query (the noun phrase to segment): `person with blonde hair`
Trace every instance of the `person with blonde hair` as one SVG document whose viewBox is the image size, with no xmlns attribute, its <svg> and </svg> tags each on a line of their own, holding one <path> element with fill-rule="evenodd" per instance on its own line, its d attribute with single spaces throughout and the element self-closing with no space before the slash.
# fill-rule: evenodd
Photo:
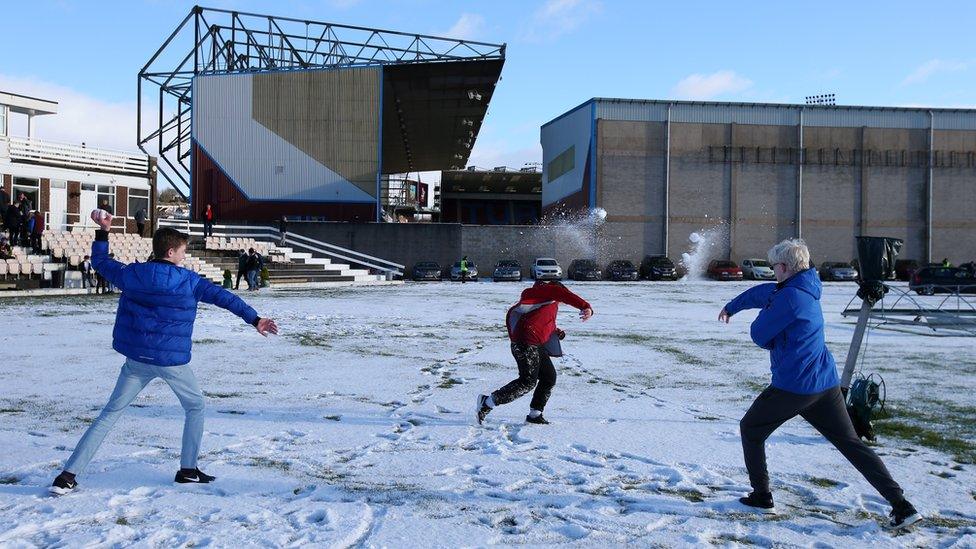
<svg viewBox="0 0 976 549">
<path fill-rule="evenodd" d="M 889 524 L 890 528 L 903 528 L 920 521 L 921 517 L 880 459 L 857 435 L 847 411 L 834 359 L 825 343 L 823 314 L 820 303 L 822 287 L 816 270 L 810 267 L 810 252 L 801 239 L 789 239 L 776 244 L 767 254 L 778 282 L 758 285 L 744 292 L 728 303 L 719 314 L 719 320 L 728 323 L 732 316 L 745 309 L 761 309 L 751 326 L 751 337 L 758 346 L 769 351 L 772 375 L 771 383 L 755 400 L 740 422 L 740 430 L 745 462 L 753 492 L 739 501 L 746 506 L 764 511 L 772 511 L 774 507 L 766 464 L 765 441 L 779 426 L 798 415 L 805 419 L 842 453 L 845 457 L 892 506 Z"/>
</svg>

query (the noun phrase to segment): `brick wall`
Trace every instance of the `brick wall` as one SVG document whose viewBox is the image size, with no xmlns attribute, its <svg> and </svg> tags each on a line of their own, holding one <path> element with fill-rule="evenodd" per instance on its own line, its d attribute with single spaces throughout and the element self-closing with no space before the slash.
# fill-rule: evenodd
<svg viewBox="0 0 976 549">
<path fill-rule="evenodd" d="M 50 209 L 50 179 L 42 178 L 39 183 L 39 202 L 37 206 L 38 209 L 43 212 L 48 212 Z"/>
</svg>

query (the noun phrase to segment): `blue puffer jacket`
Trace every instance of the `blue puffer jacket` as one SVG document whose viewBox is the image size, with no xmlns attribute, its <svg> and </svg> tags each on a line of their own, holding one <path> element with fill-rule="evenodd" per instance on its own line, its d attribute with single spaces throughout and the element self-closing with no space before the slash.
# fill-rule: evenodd
<svg viewBox="0 0 976 549">
<path fill-rule="evenodd" d="M 823 313 L 819 302 L 822 292 L 822 286 L 815 268 L 811 268 L 800 272 L 780 284 L 770 283 L 756 286 L 744 292 L 727 304 L 725 309 L 731 316 L 745 309 L 762 308 L 751 327 L 751 337 L 757 345 L 770 351 L 772 378 L 771 385 L 776 388 L 797 394 L 815 394 L 837 386 L 839 382 L 834 359 L 825 343 Z"/>
<path fill-rule="evenodd" d="M 228 310 L 252 325 L 256 325 L 259 318 L 256 311 L 235 295 L 204 279 L 196 273 L 162 260 L 126 265 L 108 257 L 108 233 L 99 230 L 93 243 L 91 259 L 93 268 L 121 291 L 113 335 L 113 349 L 129 358 L 158 366 L 174 366 L 190 363 L 192 335 L 198 302 L 210 303 Z"/>
</svg>

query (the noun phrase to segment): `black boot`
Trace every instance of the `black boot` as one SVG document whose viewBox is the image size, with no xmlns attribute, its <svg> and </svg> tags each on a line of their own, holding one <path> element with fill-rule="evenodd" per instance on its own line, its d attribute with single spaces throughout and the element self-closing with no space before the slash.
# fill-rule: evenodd
<svg viewBox="0 0 976 549">
<path fill-rule="evenodd" d="M 64 495 L 69 493 L 77 487 L 77 483 L 75 479 L 75 475 L 66 471 L 62 471 L 55 479 L 49 488 L 49 492 L 55 495 Z"/>
<path fill-rule="evenodd" d="M 739 498 L 739 502 L 744 505 L 763 512 L 773 513 L 775 510 L 773 499 L 771 493 L 763 493 L 751 492 L 748 496 Z"/>
<path fill-rule="evenodd" d="M 893 504 L 892 510 L 889 515 L 890 519 L 888 524 L 888 528 L 894 530 L 906 528 L 924 519 L 917 511 L 911 503 L 904 499 L 899 502 Z"/>
<path fill-rule="evenodd" d="M 197 468 L 193 469 L 189 469 L 181 468 L 176 475 L 174 481 L 178 483 L 209 483 L 215 480 L 216 477 L 205 474 Z"/>
<path fill-rule="evenodd" d="M 486 395 L 479 395 L 477 399 L 476 410 L 476 416 L 478 424 L 481 425 L 483 421 L 488 414 L 492 409 L 486 403 L 489 397 Z"/>
<path fill-rule="evenodd" d="M 541 414 L 534 417 L 531 415 L 526 415 L 526 422 L 534 424 L 547 425 L 551 423 L 547 420 Z"/>
</svg>

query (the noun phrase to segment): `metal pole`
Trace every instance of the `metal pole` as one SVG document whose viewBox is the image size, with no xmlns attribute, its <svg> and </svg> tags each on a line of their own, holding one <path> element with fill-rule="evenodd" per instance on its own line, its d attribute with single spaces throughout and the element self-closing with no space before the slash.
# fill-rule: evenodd
<svg viewBox="0 0 976 549">
<path fill-rule="evenodd" d="M 796 216 L 796 238 L 802 238 L 802 228 L 803 206 L 802 194 L 803 190 L 803 165 L 805 153 L 804 145 L 803 122 L 804 109 L 801 107 L 799 113 L 798 137 L 799 143 L 798 151 L 797 188 L 796 207 L 797 211 Z"/>
<path fill-rule="evenodd" d="M 932 262 L 933 205 L 934 167 L 934 112 L 930 110 L 929 113 L 930 123 L 928 139 L 928 164 L 926 192 L 927 192 L 926 207 L 926 262 Z"/>
<path fill-rule="evenodd" d="M 857 361 L 870 313 L 873 306 L 868 300 L 863 300 L 854 334 L 847 357 L 841 381 L 841 389 L 846 394 L 849 387 Z"/>
<path fill-rule="evenodd" d="M 663 254 L 667 257 L 669 247 L 670 202 L 669 204 L 670 192 L 670 155 L 671 151 L 670 147 L 671 141 L 671 112 L 673 104 L 669 103 L 667 111 L 666 124 L 665 149 L 664 197 L 663 228 Z"/>
</svg>

